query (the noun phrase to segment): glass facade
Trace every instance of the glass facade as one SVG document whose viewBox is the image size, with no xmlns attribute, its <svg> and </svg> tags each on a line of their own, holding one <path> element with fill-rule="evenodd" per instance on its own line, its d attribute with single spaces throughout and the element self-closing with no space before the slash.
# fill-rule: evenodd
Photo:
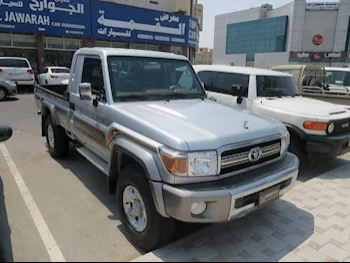
<svg viewBox="0 0 350 263">
<path fill-rule="evenodd" d="M 255 53 L 280 52 L 285 52 L 288 19 L 288 15 L 279 17 L 265 19 L 227 25 L 226 54 L 247 54 L 247 61 L 254 61 Z"/>
</svg>

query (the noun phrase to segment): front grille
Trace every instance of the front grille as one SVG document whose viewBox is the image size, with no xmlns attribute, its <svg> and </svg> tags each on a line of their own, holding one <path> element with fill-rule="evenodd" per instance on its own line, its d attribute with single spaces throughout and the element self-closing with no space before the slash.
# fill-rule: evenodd
<svg viewBox="0 0 350 263">
<path fill-rule="evenodd" d="M 229 173 L 237 171 L 244 169 L 261 164 L 265 162 L 273 160 L 280 157 L 281 145 L 281 139 L 275 140 L 258 144 L 231 150 L 226 151 L 221 154 L 221 170 L 220 175 Z M 252 149 L 259 147 L 261 150 L 262 154 L 259 160 L 255 162 L 251 162 L 249 159 L 249 154 Z"/>
<path fill-rule="evenodd" d="M 339 135 L 347 133 L 350 133 L 350 118 L 348 119 L 346 119 L 338 120 L 334 122 L 335 126 L 335 129 L 332 135 Z"/>
</svg>

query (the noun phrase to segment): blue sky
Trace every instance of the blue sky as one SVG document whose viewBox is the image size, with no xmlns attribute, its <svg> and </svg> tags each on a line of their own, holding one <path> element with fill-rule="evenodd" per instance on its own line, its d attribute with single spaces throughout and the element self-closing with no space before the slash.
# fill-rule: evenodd
<svg viewBox="0 0 350 263">
<path fill-rule="evenodd" d="M 206 47 L 213 48 L 214 36 L 214 30 L 215 16 L 221 14 L 233 12 L 260 6 L 267 3 L 271 4 L 275 8 L 282 6 L 293 1 L 294 0 L 198 0 L 199 3 L 203 4 L 204 8 L 204 19 L 203 31 L 200 35 L 200 47 Z M 327 0 L 307 0 L 307 2 L 327 2 Z M 334 0 L 329 0 L 329 2 L 334 2 Z"/>
</svg>

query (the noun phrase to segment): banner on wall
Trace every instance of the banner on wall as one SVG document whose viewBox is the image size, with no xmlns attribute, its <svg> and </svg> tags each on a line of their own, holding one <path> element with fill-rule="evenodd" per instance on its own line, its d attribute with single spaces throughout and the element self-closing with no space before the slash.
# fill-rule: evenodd
<svg viewBox="0 0 350 263">
<path fill-rule="evenodd" d="M 90 16 L 90 5 L 89 1 L 79 0 L 24 0 L 20 1 L 16 0 L 0 0 L 0 31 L 4 31 L 26 33 L 38 33 L 48 35 L 55 35 L 75 37 L 91 37 Z"/>
<path fill-rule="evenodd" d="M 149 43 L 156 44 L 163 44 L 181 46 L 190 46 L 198 49 L 199 39 L 199 28 L 197 20 L 183 15 L 169 13 L 116 4 L 96 0 L 92 0 L 91 5 L 91 20 L 92 37 L 98 39 L 121 41 Z"/>
<path fill-rule="evenodd" d="M 340 52 L 290 52 L 290 62 L 350 62 L 350 53 Z"/>
</svg>

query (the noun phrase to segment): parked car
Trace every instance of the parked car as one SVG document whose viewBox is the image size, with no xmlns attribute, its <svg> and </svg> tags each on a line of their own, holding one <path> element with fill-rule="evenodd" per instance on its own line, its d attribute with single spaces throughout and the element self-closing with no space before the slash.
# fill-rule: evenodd
<svg viewBox="0 0 350 263">
<path fill-rule="evenodd" d="M 63 67 L 47 67 L 43 69 L 41 74 L 38 75 L 38 83 L 41 85 L 57 85 L 61 84 L 61 82 L 66 80 L 69 78 L 70 74 L 70 69 Z"/>
<path fill-rule="evenodd" d="M 291 135 L 291 151 L 298 154 L 300 157 L 307 156 L 314 159 L 325 158 L 333 158 L 350 151 L 350 111 L 334 104 L 308 98 L 301 96 L 294 78 L 291 74 L 283 73 L 274 71 L 251 68 L 226 66 L 199 66 L 194 66 L 195 70 L 208 91 L 208 96 L 212 97 L 222 104 L 243 109 L 262 116 L 270 117 L 285 123 Z"/>
<path fill-rule="evenodd" d="M 350 97 L 350 68 L 344 68 L 326 67 L 325 70 L 326 71 L 327 81 L 329 85 L 330 90 L 338 91 L 342 93 L 348 94 Z"/>
<path fill-rule="evenodd" d="M 24 58 L 14 57 L 0 57 L 0 78 L 3 79 L 10 80 L 16 83 L 17 87 L 24 87 L 30 90 L 32 90 L 35 83 L 34 71 L 31 66 L 28 60 Z"/>
<path fill-rule="evenodd" d="M 292 74 L 298 84 L 299 90 L 303 96 L 309 97 L 315 99 L 333 103 L 339 105 L 348 109 L 350 109 L 350 93 L 349 89 L 339 86 L 335 85 L 331 85 L 328 81 L 327 77 L 326 68 L 321 66 L 311 65 L 283 65 L 277 66 L 271 68 L 272 70 Z"/>
<path fill-rule="evenodd" d="M 115 192 L 119 216 L 131 241 L 142 250 L 149 251 L 167 243 L 173 235 L 175 220 L 194 223 L 215 223 L 226 222 L 243 216 L 274 201 L 291 189 L 298 175 L 299 161 L 295 155 L 288 153 L 289 135 L 285 125 L 280 122 L 224 106 L 209 100 L 190 62 L 186 57 L 168 53 L 134 50 L 129 51 L 106 48 L 83 48 L 74 53 L 68 92 L 58 93 L 57 86 L 36 86 L 35 95 L 38 112 L 42 114 L 42 135 L 46 137 L 49 152 L 53 158 L 62 158 L 67 155 L 70 142 L 74 142 L 79 153 L 107 175 L 109 193 Z"/>
<path fill-rule="evenodd" d="M 0 101 L 4 100 L 8 97 L 13 96 L 17 94 L 17 86 L 15 82 L 9 80 L 1 79 L 0 77 Z"/>
<path fill-rule="evenodd" d="M 13 133 L 12 128 L 8 127 L 9 126 L 0 125 L 0 143 L 3 142 L 4 142 L 11 138 Z"/>
</svg>

